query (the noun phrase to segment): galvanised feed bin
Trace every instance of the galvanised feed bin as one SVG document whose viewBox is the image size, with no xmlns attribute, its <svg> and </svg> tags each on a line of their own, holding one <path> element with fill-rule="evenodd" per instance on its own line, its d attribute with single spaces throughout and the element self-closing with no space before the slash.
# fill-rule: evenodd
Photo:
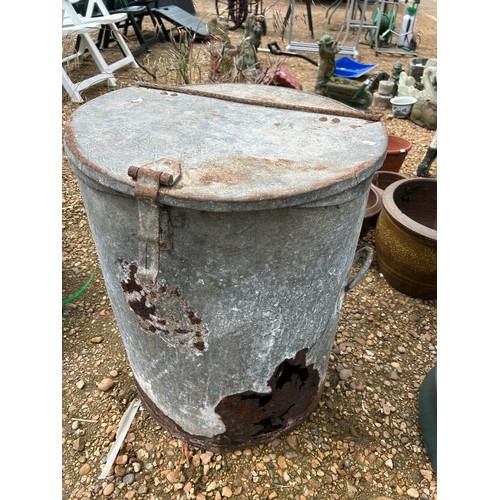
<svg viewBox="0 0 500 500">
<path fill-rule="evenodd" d="M 211 84 L 180 87 L 166 90 L 138 86 L 110 92 L 81 106 L 72 116 L 65 129 L 65 150 L 79 183 L 111 303 L 143 404 L 171 434 L 203 448 L 218 451 L 239 449 L 268 442 L 300 425 L 316 406 L 324 386 L 330 354 L 345 293 L 359 281 L 371 263 L 371 249 L 356 250 L 372 176 L 383 163 L 388 139 L 382 124 L 328 98 L 291 89 L 245 84 Z M 354 278 L 350 270 L 358 257 L 362 264 Z"/>
</svg>

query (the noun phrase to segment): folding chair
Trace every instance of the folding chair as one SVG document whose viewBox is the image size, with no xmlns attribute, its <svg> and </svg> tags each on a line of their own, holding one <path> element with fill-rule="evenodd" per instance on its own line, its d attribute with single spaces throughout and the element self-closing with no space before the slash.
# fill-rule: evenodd
<svg viewBox="0 0 500 500">
<path fill-rule="evenodd" d="M 105 0 L 109 13 L 126 13 L 128 18 L 117 26 L 123 28 L 123 35 L 127 36 L 128 27 L 131 26 L 139 43 L 139 47 L 131 51 L 135 57 L 148 50 L 150 46 L 154 43 L 162 40 L 162 34 L 156 18 L 153 13 L 150 4 L 155 0 Z M 104 48 L 108 47 L 110 39 L 110 31 L 106 26 L 99 34 L 97 46 L 100 46 L 101 42 Z M 143 19 L 148 16 L 152 23 L 154 31 L 153 35 L 147 38 L 143 29 Z"/>
<path fill-rule="evenodd" d="M 82 53 L 84 49 L 84 44 L 80 43 L 79 47 L 82 52 L 77 51 L 71 55 L 63 58 L 62 77 L 62 84 L 64 88 L 73 102 L 80 103 L 84 101 L 79 92 L 91 86 L 104 80 L 108 80 L 108 86 L 116 86 L 116 80 L 111 72 L 105 70 L 106 63 L 99 52 L 94 51 L 94 47 L 89 46 L 89 50 L 96 63 L 99 68 L 100 72 L 79 82 L 73 82 L 69 76 L 65 69 L 65 64 L 78 58 Z M 63 36 L 78 35 L 87 34 L 100 29 L 100 25 L 75 28 L 63 28 Z"/>
<path fill-rule="evenodd" d="M 126 19 L 126 14 L 110 14 L 101 0 L 89 0 L 86 15 L 82 16 L 74 9 L 73 4 L 78 0 L 62 0 L 62 36 L 78 35 L 74 52 L 62 59 L 63 66 L 62 83 L 73 102 L 84 102 L 79 92 L 103 80 L 107 80 L 109 86 L 116 86 L 116 80 L 112 72 L 130 63 L 135 69 L 139 67 L 134 57 L 116 26 L 116 23 Z M 91 35 L 92 32 L 100 30 L 103 25 L 109 26 L 124 56 L 110 64 L 106 61 L 99 50 Z M 73 82 L 64 68 L 69 62 L 83 58 L 86 52 L 90 54 L 98 69 L 98 73 L 79 82 Z M 98 18 L 91 16 L 96 7 L 101 14 Z"/>
<path fill-rule="evenodd" d="M 204 21 L 182 9 L 176 6 L 173 5 L 160 8 L 153 8 L 152 11 L 158 20 L 165 39 L 169 39 L 169 32 L 163 23 L 162 19 L 164 19 L 171 23 L 175 28 L 185 28 L 199 40 L 206 40 L 209 34 L 207 25 Z"/>
</svg>

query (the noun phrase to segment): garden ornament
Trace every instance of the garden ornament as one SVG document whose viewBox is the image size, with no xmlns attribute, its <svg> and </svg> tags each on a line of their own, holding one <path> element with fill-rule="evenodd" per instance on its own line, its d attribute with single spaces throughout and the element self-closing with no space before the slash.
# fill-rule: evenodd
<svg viewBox="0 0 500 500">
<path fill-rule="evenodd" d="M 340 51 L 336 43 L 332 37 L 328 34 L 325 34 L 318 40 L 320 60 L 314 92 L 318 94 L 325 95 L 325 90 L 327 82 L 332 78 L 335 71 L 335 55 Z"/>
</svg>

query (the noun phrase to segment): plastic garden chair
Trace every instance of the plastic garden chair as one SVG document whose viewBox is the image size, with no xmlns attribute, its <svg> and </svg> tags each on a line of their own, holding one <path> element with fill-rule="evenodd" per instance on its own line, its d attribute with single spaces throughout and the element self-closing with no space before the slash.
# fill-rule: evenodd
<svg viewBox="0 0 500 500">
<path fill-rule="evenodd" d="M 101 0 L 88 0 L 86 15 L 79 14 L 73 5 L 77 0 L 62 0 L 62 37 L 77 35 L 77 42 L 73 53 L 62 58 L 62 84 L 73 102 L 83 102 L 80 92 L 90 86 L 107 79 L 108 86 L 116 86 L 116 80 L 113 73 L 118 69 L 130 63 L 135 69 L 139 67 L 133 55 L 115 24 L 127 18 L 126 14 L 110 14 Z M 120 47 L 123 56 L 111 63 L 107 62 L 101 53 L 92 36 L 93 32 L 99 31 L 103 26 L 108 26 Z M 66 70 L 68 64 L 74 61 L 80 61 L 88 52 L 97 66 L 97 73 L 83 80 L 76 82 L 71 79 Z M 92 16 L 96 9 L 101 13 L 97 18 Z"/>
</svg>

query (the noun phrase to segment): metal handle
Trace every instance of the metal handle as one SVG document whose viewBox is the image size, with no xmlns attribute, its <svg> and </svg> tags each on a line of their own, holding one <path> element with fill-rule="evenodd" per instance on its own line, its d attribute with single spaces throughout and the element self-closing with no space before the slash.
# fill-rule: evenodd
<svg viewBox="0 0 500 500">
<path fill-rule="evenodd" d="M 181 167 L 179 162 L 161 158 L 140 167 L 130 166 L 127 174 L 135 180 L 134 195 L 138 202 L 138 268 L 137 275 L 143 284 L 154 285 L 159 271 L 160 263 L 160 249 L 171 249 L 172 245 L 169 239 L 169 230 L 161 231 L 160 210 L 157 201 L 160 188 L 163 184 L 171 188 L 181 177 Z"/>
<path fill-rule="evenodd" d="M 352 290 L 360 281 L 364 276 L 368 270 L 372 262 L 374 253 L 373 249 L 370 247 L 363 247 L 357 251 L 354 257 L 353 263 L 362 257 L 363 254 L 365 254 L 365 259 L 361 267 L 355 277 L 345 286 L 344 291 L 346 293 Z"/>
</svg>

